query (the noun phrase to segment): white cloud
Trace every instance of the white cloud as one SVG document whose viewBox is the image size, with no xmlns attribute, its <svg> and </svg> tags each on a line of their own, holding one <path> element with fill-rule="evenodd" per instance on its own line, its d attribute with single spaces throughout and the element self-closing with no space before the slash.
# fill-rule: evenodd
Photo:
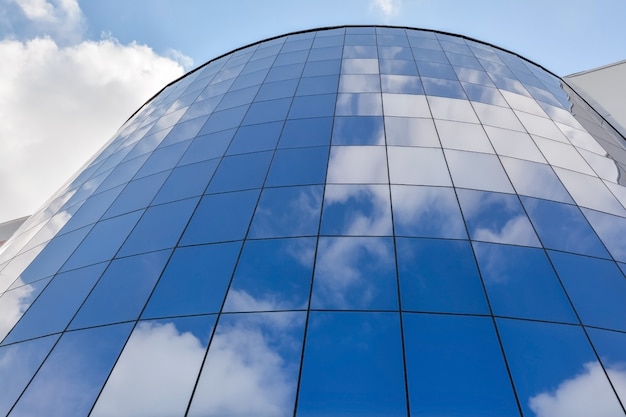
<svg viewBox="0 0 626 417">
<path fill-rule="evenodd" d="M 537 417 L 621 417 L 623 413 L 601 367 L 598 362 L 585 363 L 583 372 L 570 379 L 561 382 L 554 392 L 544 392 L 530 398 L 529 405 Z M 617 392 L 623 397 L 626 393 L 626 370 L 609 368 L 607 372 Z"/>
<path fill-rule="evenodd" d="M 383 18 L 388 19 L 397 15 L 401 8 L 401 0 L 371 0 L 370 4 L 370 8 L 383 16 Z"/>
<path fill-rule="evenodd" d="M 0 0 L 8 5 L 16 6 L 23 16 L 24 20 L 19 23 L 15 28 L 23 35 L 49 36 L 53 38 L 58 42 L 67 42 L 71 43 L 80 41 L 85 29 L 86 22 L 77 0 Z"/>
<path fill-rule="evenodd" d="M 85 41 L 69 46 L 60 46 L 50 38 L 36 38 L 28 41 L 8 40 L 0 41 L 0 61 L 11 65 L 0 65 L 0 112 L 3 116 L 3 122 L 0 126 L 0 194 L 4 203 L 0 206 L 0 222 L 32 213 L 41 204 L 91 156 L 139 106 L 167 83 L 183 73 L 181 65 L 170 59 L 158 55 L 148 47 L 134 43 L 123 45 L 111 38 L 97 41 Z"/>
</svg>

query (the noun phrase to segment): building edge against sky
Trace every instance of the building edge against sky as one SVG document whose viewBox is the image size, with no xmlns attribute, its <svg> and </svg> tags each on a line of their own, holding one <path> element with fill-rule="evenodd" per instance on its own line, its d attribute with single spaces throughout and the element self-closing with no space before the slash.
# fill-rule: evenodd
<svg viewBox="0 0 626 417">
<path fill-rule="evenodd" d="M 32 216 L 0 251 L 0 415 L 257 415 L 262 416 L 367 415 L 597 416 L 624 416 L 626 345 L 626 189 L 622 186 L 626 159 L 624 138 L 562 81 L 544 69 L 512 53 L 475 40 L 439 32 L 393 27 L 337 27 L 287 34 L 235 50 L 212 61 L 166 87 L 128 120 L 115 137 L 39 212 Z"/>
</svg>

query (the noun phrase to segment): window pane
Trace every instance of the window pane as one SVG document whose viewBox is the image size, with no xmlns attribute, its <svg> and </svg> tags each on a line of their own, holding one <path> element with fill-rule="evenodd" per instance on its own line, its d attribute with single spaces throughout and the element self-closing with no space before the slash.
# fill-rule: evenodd
<svg viewBox="0 0 626 417">
<path fill-rule="evenodd" d="M 393 242 L 391 238 L 383 238 L 339 237 L 337 238 L 320 238 L 317 254 L 316 268 L 313 285 L 311 308 L 318 309 L 360 310 L 368 309 L 379 310 L 398 310 L 398 295 Z"/>
<path fill-rule="evenodd" d="M 275 153 L 265 186 L 303 185 L 312 184 L 323 184 L 325 179 L 328 160 L 329 147 L 306 147 L 308 148 L 280 149 Z"/>
<path fill-rule="evenodd" d="M 448 163 L 453 182 L 456 187 L 468 188 L 500 192 L 509 193 L 514 193 L 513 189 L 499 160 L 495 155 L 484 154 L 471 152 L 451 150 L 445 150 L 445 156 Z"/>
<path fill-rule="evenodd" d="M 328 166 L 327 182 L 332 183 L 388 183 L 386 153 L 384 147 L 374 146 L 362 146 L 358 147 L 348 146 L 332 146 Z"/>
<path fill-rule="evenodd" d="M 360 416 L 407 416 L 406 400 L 399 320 L 397 313 L 334 313 L 312 312 L 309 320 L 297 411 L 297 416 L 304 417 L 326 415 L 337 410 L 347 410 Z"/>
<path fill-rule="evenodd" d="M 397 238 L 398 264 L 403 310 L 441 312 L 488 314 L 489 312 L 469 241 Z"/>
<path fill-rule="evenodd" d="M 265 123 L 248 126 L 243 126 L 239 128 L 230 145 L 226 154 L 231 155 L 251 152 L 272 150 L 274 149 L 283 126 L 283 122 L 275 122 L 273 123 Z"/>
<path fill-rule="evenodd" d="M 434 124 L 432 119 L 428 118 L 411 118 L 385 117 L 385 132 L 388 145 L 410 146 L 441 147 Z"/>
<path fill-rule="evenodd" d="M 307 119 L 289 120 L 285 123 L 278 147 L 283 148 L 330 145 L 331 130 L 333 119 L 330 117 L 314 118 Z"/>
<path fill-rule="evenodd" d="M 241 246 L 240 242 L 177 248 L 155 289 L 143 313 L 142 318 L 152 318 L 209 313 L 214 313 L 220 310 L 230 281 Z"/>
<path fill-rule="evenodd" d="M 443 153 L 440 149 L 432 148 L 400 147 L 390 146 L 388 148 L 390 182 L 394 184 L 417 185 L 428 185 L 451 186 L 452 184 Z"/>
<path fill-rule="evenodd" d="M 440 120 L 436 120 L 436 124 L 439 137 L 444 148 L 470 151 L 488 153 L 495 153 L 481 125 Z"/>
<path fill-rule="evenodd" d="M 385 141 L 383 122 L 383 117 L 370 117 L 365 116 L 361 117 L 336 117 L 333 128 L 332 145 L 384 145 Z"/>
<path fill-rule="evenodd" d="M 265 152 L 252 153 L 226 157 L 223 158 L 207 190 L 207 193 L 215 193 L 229 191 L 236 191 L 248 189 L 259 188 L 262 186 L 269 167 L 273 152 L 269 151 Z"/>
<path fill-rule="evenodd" d="M 550 166 L 543 164 L 511 158 L 501 157 L 501 161 L 518 194 L 567 203 L 574 203 L 566 190 L 563 185 Z"/>
</svg>

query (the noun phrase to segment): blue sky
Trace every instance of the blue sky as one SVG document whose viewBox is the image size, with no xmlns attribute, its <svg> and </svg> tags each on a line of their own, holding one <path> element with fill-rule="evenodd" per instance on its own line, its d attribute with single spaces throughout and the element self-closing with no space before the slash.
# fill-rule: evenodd
<svg viewBox="0 0 626 417">
<path fill-rule="evenodd" d="M 619 0 L 553 0 L 465 1 L 439 0 L 265 0 L 235 0 L 227 2 L 193 0 L 177 1 L 166 0 L 100 1 L 64 0 L 0 0 L 0 101 L 0 218 L 0 222 L 32 213 L 110 138 L 131 113 L 168 82 L 217 55 L 261 39 L 308 28 L 348 24 L 385 24 L 427 28 L 457 33 L 498 45 L 533 60 L 559 75 L 565 75 L 626 59 L 626 27 L 622 21 L 626 13 L 626 2 Z"/>
</svg>

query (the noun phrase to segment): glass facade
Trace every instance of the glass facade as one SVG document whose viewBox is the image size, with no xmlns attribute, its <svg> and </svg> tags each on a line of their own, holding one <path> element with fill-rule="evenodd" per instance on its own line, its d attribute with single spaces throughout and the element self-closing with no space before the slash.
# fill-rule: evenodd
<svg viewBox="0 0 626 417">
<path fill-rule="evenodd" d="M 252 44 L 217 58 L 164 88 L 125 123 L 111 141 L 0 249 L 0 416 L 433 416 L 530 417 L 623 416 L 626 399 L 626 148 L 624 139 L 557 76 L 514 54 L 468 38 L 424 30 L 388 27 L 341 27 L 295 33 Z"/>
</svg>

